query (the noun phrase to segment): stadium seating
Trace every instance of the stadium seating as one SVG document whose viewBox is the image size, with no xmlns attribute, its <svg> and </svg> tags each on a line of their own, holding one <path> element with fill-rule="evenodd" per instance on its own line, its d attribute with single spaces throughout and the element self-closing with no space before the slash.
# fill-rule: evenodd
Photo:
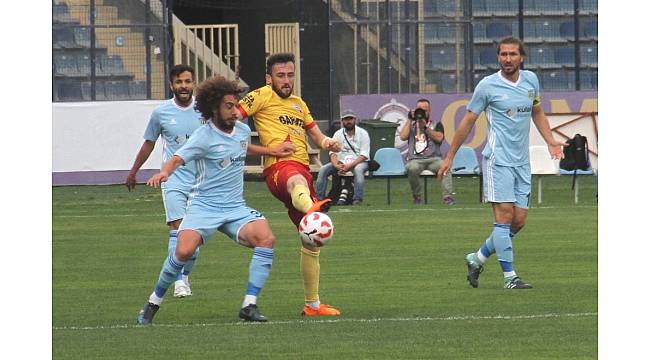
<svg viewBox="0 0 650 360">
<path fill-rule="evenodd" d="M 536 38 L 541 39 L 545 41 L 556 41 L 561 38 L 560 31 L 560 25 L 556 21 L 550 20 L 542 20 L 535 23 L 535 28 Z"/>
<path fill-rule="evenodd" d="M 594 89 L 592 82 L 592 78 L 591 71 L 587 69 L 581 69 L 580 74 L 580 84 L 581 90 L 590 90 Z"/>
<path fill-rule="evenodd" d="M 589 39 L 597 39 L 598 37 L 598 25 L 597 21 L 589 21 L 585 23 L 584 24 L 583 33 L 584 37 L 588 38 Z"/>
<path fill-rule="evenodd" d="M 454 43 L 456 38 L 456 28 L 452 25 L 450 26 L 439 26 L 437 29 L 437 36 L 438 38 L 441 42 Z M 462 35 L 462 31 L 461 29 L 461 33 Z"/>
<path fill-rule="evenodd" d="M 536 33 L 536 26 L 535 22 L 524 20 L 523 26 L 524 34 L 524 41 L 538 41 L 539 37 Z"/>
<path fill-rule="evenodd" d="M 393 148 L 380 148 L 375 153 L 374 158 L 380 165 L 380 167 L 377 171 L 373 172 L 373 176 L 380 177 L 385 177 L 387 180 L 387 204 L 391 205 L 391 196 L 390 183 L 391 177 L 402 176 L 406 175 L 406 171 L 403 159 L 399 149 Z"/>
<path fill-rule="evenodd" d="M 146 99 L 147 95 L 146 81 L 136 80 L 129 82 L 129 93 L 131 98 L 134 99 Z"/>
<path fill-rule="evenodd" d="M 490 15 L 495 16 L 514 15 L 518 10 L 518 0 L 486 0 L 485 5 L 486 12 Z"/>
<path fill-rule="evenodd" d="M 446 46 L 444 47 L 436 48 L 432 55 L 432 68 L 440 70 L 441 69 L 455 69 L 455 47 L 451 46 Z"/>
<path fill-rule="evenodd" d="M 581 65 L 593 66 L 597 66 L 598 51 L 598 47 L 596 46 L 581 46 L 580 51 Z"/>
<path fill-rule="evenodd" d="M 472 0 L 472 13 L 476 16 L 485 16 L 490 14 L 486 11 L 486 0 Z"/>
<path fill-rule="evenodd" d="M 103 75 L 122 75 L 125 73 L 122 59 L 120 56 L 108 55 L 101 55 L 98 62 L 100 69 L 99 73 Z"/>
<path fill-rule="evenodd" d="M 575 67 L 575 47 L 561 47 L 556 49 L 555 50 L 555 62 L 562 66 L 571 67 Z"/>
<path fill-rule="evenodd" d="M 483 182 L 481 170 L 475 150 L 471 147 L 462 144 L 459 148 L 452 162 L 452 176 L 479 176 L 479 202 L 483 202 Z"/>
<path fill-rule="evenodd" d="M 581 13 L 588 14 L 596 14 L 597 12 L 597 0 L 580 0 L 579 3 L 579 10 Z"/>
<path fill-rule="evenodd" d="M 486 37 L 491 40 L 499 40 L 507 36 L 512 36 L 512 29 L 510 24 L 501 22 L 491 22 L 486 25 Z"/>
<path fill-rule="evenodd" d="M 52 4 L 52 19 L 54 24 L 59 23 L 71 23 L 75 22 L 73 18 L 70 15 L 69 9 L 67 4 L 63 3 Z"/>
<path fill-rule="evenodd" d="M 551 67 L 555 65 L 555 61 L 554 54 L 552 48 L 546 47 L 532 47 L 528 49 L 529 58 L 528 65 L 531 67 L 547 68 Z"/>
<path fill-rule="evenodd" d="M 569 77 L 566 71 L 560 70 L 555 71 L 546 71 L 542 73 L 542 87 L 546 90 L 557 90 L 562 91 L 569 90 L 571 87 L 569 83 Z"/>
<path fill-rule="evenodd" d="M 458 81 L 460 81 L 460 91 L 463 92 L 465 85 L 464 76 L 457 77 L 455 73 L 450 73 L 446 74 L 442 74 L 440 80 L 442 91 L 446 93 L 457 93 L 457 88 L 456 86 Z"/>
<path fill-rule="evenodd" d="M 74 56 L 68 55 L 54 54 L 54 74 L 57 76 L 74 76 L 78 74 L 77 64 Z"/>
<path fill-rule="evenodd" d="M 569 22 L 564 22 L 560 24 L 560 29 L 559 34 L 562 39 L 570 40 L 574 40 L 575 38 L 575 26 L 573 21 Z"/>
<path fill-rule="evenodd" d="M 112 81 L 105 81 L 105 91 L 107 100 L 124 100 L 129 98 L 129 85 L 127 81 L 123 80 L 118 80 Z"/>
<path fill-rule="evenodd" d="M 63 49 L 74 48 L 78 47 L 77 43 L 75 42 L 75 38 L 72 29 L 68 28 L 54 28 L 52 34 L 53 46 L 54 48 Z"/>
<path fill-rule="evenodd" d="M 538 9 L 537 2 L 534 0 L 523 0 L 523 5 L 524 15 L 540 15 L 540 10 Z"/>
<path fill-rule="evenodd" d="M 481 65 L 482 65 L 489 68 L 494 68 L 494 69 L 498 68 L 498 64 L 496 50 L 493 48 L 487 48 L 481 50 L 479 56 Z"/>
<path fill-rule="evenodd" d="M 486 34 L 486 27 L 485 23 L 481 22 L 474 22 L 473 24 L 472 22 L 474 42 L 478 43 L 487 41 Z"/>
<path fill-rule="evenodd" d="M 545 175 L 559 175 L 559 160 L 553 160 L 548 151 L 548 147 L 543 145 L 535 145 L 529 147 L 529 153 L 531 169 L 531 174 L 537 176 L 538 180 L 538 196 L 537 203 L 542 204 L 542 177 Z"/>
<path fill-rule="evenodd" d="M 90 46 L 90 39 L 91 35 L 90 32 L 90 28 L 80 27 L 75 27 L 73 30 L 75 43 L 80 46 L 85 48 L 89 48 Z"/>
<path fill-rule="evenodd" d="M 558 1 L 560 14 L 571 15 L 574 13 L 574 1 L 572 0 L 560 0 Z"/>
<path fill-rule="evenodd" d="M 558 0 L 545 0 L 539 1 L 540 0 L 536 1 L 536 9 L 539 10 L 540 14 L 543 15 L 555 15 L 560 14 L 560 9 Z"/>
<path fill-rule="evenodd" d="M 436 7 L 437 11 L 440 15 L 452 17 L 455 16 L 456 8 L 456 3 L 455 1 L 443 0 L 437 0 L 436 3 Z"/>
</svg>

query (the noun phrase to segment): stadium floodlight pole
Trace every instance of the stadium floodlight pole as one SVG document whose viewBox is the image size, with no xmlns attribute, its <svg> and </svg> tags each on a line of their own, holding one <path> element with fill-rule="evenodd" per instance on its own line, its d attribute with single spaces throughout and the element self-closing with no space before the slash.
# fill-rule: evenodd
<svg viewBox="0 0 650 360">
<path fill-rule="evenodd" d="M 146 6 L 145 15 L 145 24 L 148 24 L 145 28 L 144 36 L 145 48 L 145 67 L 146 85 L 147 83 L 146 92 L 146 98 L 150 100 L 152 96 L 151 87 L 151 49 L 151 42 L 152 38 L 150 24 L 150 14 L 149 16 L 150 8 L 150 0 L 145 0 L 145 8 Z"/>
<path fill-rule="evenodd" d="M 582 61 L 580 57 L 579 29 L 579 0 L 574 0 L 574 41 L 575 65 L 574 63 L 575 69 L 574 76 L 575 78 L 576 90 L 581 90 L 580 67 Z"/>
<path fill-rule="evenodd" d="M 90 0 L 89 5 L 89 13 L 90 35 L 90 48 L 89 52 L 90 58 L 90 92 L 91 100 L 94 101 L 96 100 L 96 68 L 97 64 L 96 57 L 96 44 L 95 21 L 95 0 Z"/>
</svg>

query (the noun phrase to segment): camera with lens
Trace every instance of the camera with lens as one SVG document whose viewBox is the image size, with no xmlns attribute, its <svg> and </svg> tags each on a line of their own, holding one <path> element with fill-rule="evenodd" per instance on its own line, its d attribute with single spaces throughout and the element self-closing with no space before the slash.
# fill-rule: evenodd
<svg viewBox="0 0 650 360">
<path fill-rule="evenodd" d="M 416 108 L 416 109 L 410 112 L 409 113 L 409 118 L 412 120 L 417 121 L 422 120 L 426 121 L 427 119 L 427 115 L 425 110 L 421 108 Z"/>
</svg>

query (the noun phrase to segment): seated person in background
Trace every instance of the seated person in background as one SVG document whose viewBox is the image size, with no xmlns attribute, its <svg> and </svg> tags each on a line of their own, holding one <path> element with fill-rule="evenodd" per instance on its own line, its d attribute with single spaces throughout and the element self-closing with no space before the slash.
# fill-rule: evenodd
<svg viewBox="0 0 650 360">
<path fill-rule="evenodd" d="M 414 204 L 418 205 L 421 204 L 421 188 L 419 178 L 421 172 L 426 169 L 431 170 L 435 175 L 442 164 L 442 157 L 440 147 L 444 138 L 444 126 L 439 122 L 434 125 L 430 118 L 430 102 L 426 99 L 421 99 L 417 101 L 416 110 L 409 112 L 409 119 L 407 119 L 400 132 L 399 136 L 402 141 L 408 141 L 408 150 L 406 166 L 407 173 L 412 192 Z M 450 171 L 442 177 L 442 187 L 443 203 L 447 205 L 454 205 L 455 201 L 452 195 L 452 177 Z"/>
<path fill-rule="evenodd" d="M 353 199 L 352 205 L 362 204 L 363 198 L 363 190 L 365 179 L 364 175 L 368 168 L 368 164 L 370 144 L 370 139 L 367 131 L 361 128 L 356 125 L 357 115 L 351 110 L 345 110 L 341 117 L 341 128 L 334 133 L 333 139 L 339 142 L 343 147 L 339 153 L 331 152 L 329 154 L 331 162 L 322 166 L 318 174 L 316 185 L 316 192 L 319 200 L 325 198 L 329 176 L 343 175 L 349 171 L 352 171 L 354 176 Z"/>
</svg>

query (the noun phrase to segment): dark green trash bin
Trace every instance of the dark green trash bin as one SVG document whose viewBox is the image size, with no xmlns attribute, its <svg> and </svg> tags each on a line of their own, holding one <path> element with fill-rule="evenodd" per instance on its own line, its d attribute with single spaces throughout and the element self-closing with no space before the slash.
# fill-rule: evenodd
<svg viewBox="0 0 650 360">
<path fill-rule="evenodd" d="M 359 126 L 363 128 L 368 132 L 370 139 L 370 155 L 373 159 L 376 149 L 395 146 L 395 135 L 398 124 L 390 122 L 378 120 L 364 120 L 359 122 Z"/>
</svg>

